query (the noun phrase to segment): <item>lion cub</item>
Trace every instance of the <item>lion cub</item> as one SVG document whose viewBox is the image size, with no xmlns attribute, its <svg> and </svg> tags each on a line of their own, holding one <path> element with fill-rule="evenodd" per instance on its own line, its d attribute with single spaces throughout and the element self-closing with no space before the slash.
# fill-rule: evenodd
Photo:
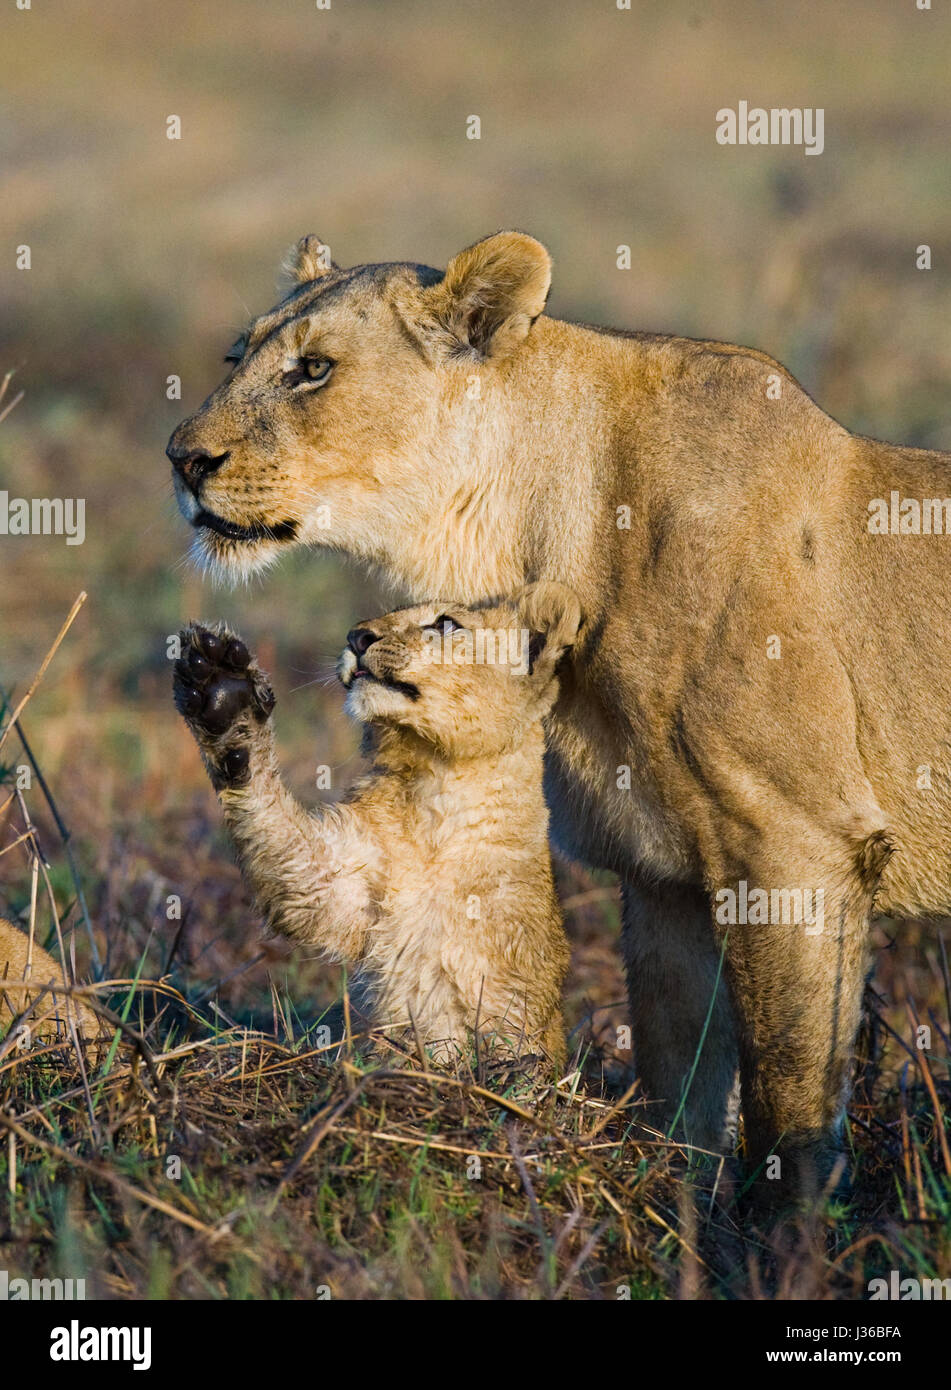
<svg viewBox="0 0 951 1390">
<path fill-rule="evenodd" d="M 285 790 L 278 771 L 271 720 L 274 696 L 243 643 L 224 628 L 188 627 L 175 673 L 175 700 L 198 743 L 236 847 L 243 873 L 272 928 L 297 942 L 317 944 L 334 957 L 358 963 L 368 980 L 377 1024 L 412 1026 L 440 1060 L 451 1059 L 475 1029 L 511 1052 L 543 1052 L 558 1066 L 566 1055 L 559 999 L 570 956 L 553 882 L 542 783 L 545 720 L 558 694 L 558 660 L 574 642 L 581 618 L 577 598 L 560 584 L 532 584 L 517 599 L 479 610 L 430 603 L 356 625 L 337 666 L 349 714 L 364 726 L 364 749 L 373 763 L 339 803 L 308 812 Z"/>
</svg>

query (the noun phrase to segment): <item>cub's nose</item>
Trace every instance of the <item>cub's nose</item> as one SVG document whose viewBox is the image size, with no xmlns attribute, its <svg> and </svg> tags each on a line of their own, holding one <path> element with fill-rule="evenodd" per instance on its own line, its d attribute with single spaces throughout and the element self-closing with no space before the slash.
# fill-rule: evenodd
<svg viewBox="0 0 951 1390">
<path fill-rule="evenodd" d="M 347 633 L 347 644 L 351 651 L 359 658 L 376 642 L 380 640 L 380 636 L 367 627 L 356 627 Z"/>
<path fill-rule="evenodd" d="M 230 450 L 218 455 L 213 455 L 201 450 L 190 449 L 170 443 L 166 451 L 173 467 L 196 497 L 202 484 L 207 477 L 218 471 L 230 456 Z"/>
</svg>

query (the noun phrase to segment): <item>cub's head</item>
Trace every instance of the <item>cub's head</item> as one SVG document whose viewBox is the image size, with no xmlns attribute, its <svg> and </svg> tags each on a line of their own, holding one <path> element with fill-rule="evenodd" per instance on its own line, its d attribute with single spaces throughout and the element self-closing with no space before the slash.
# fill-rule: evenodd
<svg viewBox="0 0 951 1390">
<path fill-rule="evenodd" d="M 383 538 L 410 517 L 426 516 L 441 483 L 435 463 L 445 472 L 451 465 L 454 410 L 464 410 L 472 373 L 491 373 L 521 345 L 544 306 L 550 283 L 550 259 L 544 247 L 524 233 L 504 232 L 488 238 L 454 257 L 445 272 L 403 262 L 339 269 L 318 237 L 304 237 L 287 265 L 294 287 L 273 309 L 252 321 L 227 353 L 228 375 L 199 410 L 177 427 L 168 445 L 179 506 L 195 531 L 199 558 L 220 572 L 245 576 L 265 566 L 294 542 L 319 543 L 373 560 L 382 558 Z"/>
<path fill-rule="evenodd" d="M 394 612 L 382 618 L 361 622 L 351 630 L 337 672 L 348 692 L 347 711 L 364 725 L 408 731 L 446 756 L 463 758 L 480 756 L 518 745 L 528 728 L 546 716 L 558 693 L 557 669 L 562 655 L 574 645 L 581 620 L 580 606 L 574 592 L 559 583 L 543 582 L 528 586 L 515 599 L 475 610 L 452 604 L 428 604 Z"/>
</svg>

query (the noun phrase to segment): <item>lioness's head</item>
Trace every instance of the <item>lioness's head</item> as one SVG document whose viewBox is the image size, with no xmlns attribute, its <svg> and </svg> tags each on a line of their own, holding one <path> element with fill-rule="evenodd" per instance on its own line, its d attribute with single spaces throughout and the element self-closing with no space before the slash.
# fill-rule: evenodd
<svg viewBox="0 0 951 1390">
<path fill-rule="evenodd" d="M 178 425 L 168 447 L 180 509 L 195 529 L 200 557 L 218 570 L 249 575 L 295 542 L 317 543 L 376 560 L 375 537 L 425 513 L 437 481 L 434 460 L 439 457 L 443 483 L 466 422 L 452 407 L 471 393 L 473 374 L 494 372 L 519 348 L 545 304 L 550 282 L 550 258 L 544 247 L 527 235 L 505 231 L 482 241 L 453 258 L 445 272 L 405 262 L 340 269 L 317 237 L 303 237 L 288 264 L 294 287 L 273 309 L 254 320 L 227 353 L 228 376 L 196 413 Z"/>
<path fill-rule="evenodd" d="M 575 593 L 561 584 L 542 582 L 528 586 L 515 599 L 475 610 L 452 604 L 426 604 L 360 623 L 350 631 L 337 671 L 348 692 L 347 710 L 360 723 L 408 730 L 448 757 L 476 757 L 519 744 L 529 726 L 543 719 L 553 705 L 558 691 L 557 669 L 562 655 L 574 644 L 582 615 Z"/>
</svg>

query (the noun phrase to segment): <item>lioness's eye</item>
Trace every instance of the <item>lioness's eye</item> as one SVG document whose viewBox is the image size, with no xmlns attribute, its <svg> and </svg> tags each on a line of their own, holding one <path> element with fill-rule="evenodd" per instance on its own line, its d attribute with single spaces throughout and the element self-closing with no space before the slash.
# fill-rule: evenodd
<svg viewBox="0 0 951 1390">
<path fill-rule="evenodd" d="M 319 357 L 302 357 L 294 367 L 284 373 L 284 384 L 294 386 L 301 385 L 319 387 L 326 383 L 332 373 L 335 364 L 332 359 Z"/>
<path fill-rule="evenodd" d="M 314 382 L 321 382 L 327 379 L 332 371 L 333 363 L 328 359 L 318 359 L 308 358 L 303 360 L 308 379 Z"/>
</svg>

